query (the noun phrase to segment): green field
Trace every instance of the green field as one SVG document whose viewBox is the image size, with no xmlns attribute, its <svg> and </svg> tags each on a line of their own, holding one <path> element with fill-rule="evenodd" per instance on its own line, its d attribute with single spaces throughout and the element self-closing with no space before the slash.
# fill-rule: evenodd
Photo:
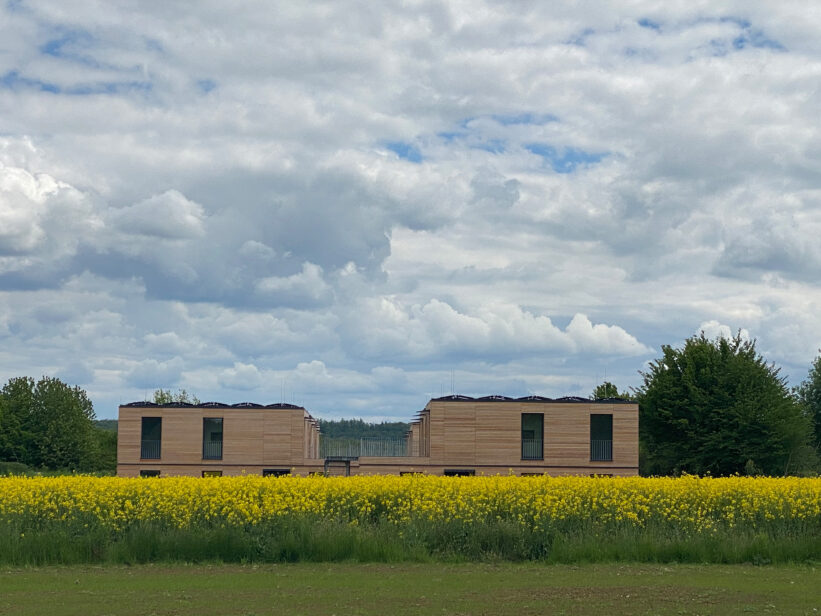
<svg viewBox="0 0 821 616">
<path fill-rule="evenodd" d="M 23 569 L 0 569 L 0 614 L 5 615 L 193 615 L 390 614 L 490 614 L 523 616 L 541 614 L 593 615 L 676 614 L 751 614 L 808 615 L 821 613 L 821 566 L 629 565 L 552 566 L 501 564 L 441 564 L 407 565 L 299 564 L 250 566 L 156 565 L 129 567 L 58 567 Z"/>
</svg>

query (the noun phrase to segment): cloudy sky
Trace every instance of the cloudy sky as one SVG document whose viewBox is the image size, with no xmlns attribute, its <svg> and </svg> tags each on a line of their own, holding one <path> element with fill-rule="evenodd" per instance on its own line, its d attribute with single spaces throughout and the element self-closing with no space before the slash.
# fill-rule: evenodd
<svg viewBox="0 0 821 616">
<path fill-rule="evenodd" d="M 796 385 L 821 347 L 821 8 L 806 2 L 639 2 L 610 3 L 496 2 L 83 2 L 8 0 L 0 10 L 0 377 L 52 375 L 87 389 L 99 417 L 116 417 L 117 404 L 142 399 L 158 387 L 189 390 L 205 401 L 297 402 L 319 417 L 408 418 L 433 395 L 588 395 L 605 376 L 623 389 L 640 384 L 639 372 L 661 349 L 704 329 L 711 336 L 744 330 Z"/>
</svg>

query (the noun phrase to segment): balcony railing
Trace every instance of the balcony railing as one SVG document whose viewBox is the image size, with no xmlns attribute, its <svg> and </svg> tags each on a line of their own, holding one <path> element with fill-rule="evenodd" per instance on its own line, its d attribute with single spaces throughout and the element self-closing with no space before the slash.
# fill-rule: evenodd
<svg viewBox="0 0 821 616">
<path fill-rule="evenodd" d="M 395 439 L 373 438 L 347 439 L 320 439 L 320 458 L 337 457 L 355 458 L 362 457 L 408 457 L 410 453 L 407 438 L 400 437 Z"/>
<path fill-rule="evenodd" d="M 161 440 L 147 440 L 143 439 L 141 442 L 141 459 L 161 459 Z"/>
<path fill-rule="evenodd" d="M 216 460 L 222 459 L 222 441 L 203 441 L 203 459 L 207 459 Z"/>
<path fill-rule="evenodd" d="M 590 445 L 590 457 L 591 461 L 612 461 L 612 440 L 591 440 Z"/>
<path fill-rule="evenodd" d="M 542 439 L 530 439 L 522 438 L 521 447 L 521 456 L 523 460 L 543 460 L 543 443 Z"/>
</svg>

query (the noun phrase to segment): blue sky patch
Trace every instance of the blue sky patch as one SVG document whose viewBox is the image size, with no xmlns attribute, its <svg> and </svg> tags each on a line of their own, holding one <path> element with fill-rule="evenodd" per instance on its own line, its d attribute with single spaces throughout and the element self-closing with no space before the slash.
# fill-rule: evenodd
<svg viewBox="0 0 821 616">
<path fill-rule="evenodd" d="M 527 112 L 516 114 L 494 114 L 490 117 L 500 124 L 505 126 L 514 125 L 542 125 L 551 122 L 559 121 L 557 117 L 551 114 L 540 114 Z"/>
<path fill-rule="evenodd" d="M 578 166 L 594 164 L 599 162 L 607 155 L 604 153 L 593 153 L 574 148 L 564 148 L 558 149 L 548 144 L 540 143 L 531 143 L 524 146 L 528 151 L 543 158 L 545 162 L 549 164 L 556 173 L 572 173 Z"/>
<path fill-rule="evenodd" d="M 18 71 L 10 71 L 0 77 L 0 87 L 7 89 L 33 89 L 53 93 L 60 93 L 61 89 L 58 85 L 40 80 L 28 78 L 21 76 Z"/>
<path fill-rule="evenodd" d="M 651 29 L 656 31 L 660 31 L 661 27 L 659 23 L 648 18 L 643 18 L 638 20 L 638 25 L 643 28 Z"/>
<path fill-rule="evenodd" d="M 214 80 L 210 79 L 201 79 L 196 82 L 197 87 L 204 93 L 207 94 L 217 88 L 217 84 Z"/>
<path fill-rule="evenodd" d="M 113 95 L 120 94 L 125 94 L 135 92 L 149 92 L 154 88 L 152 83 L 144 81 L 125 81 L 121 82 L 98 82 L 78 85 L 65 88 L 65 94 L 80 96 L 86 95 L 105 94 Z"/>
<path fill-rule="evenodd" d="M 419 163 L 423 160 L 420 150 L 415 146 L 409 143 L 400 141 L 390 142 L 385 144 L 385 147 L 399 156 L 399 158 L 407 160 L 415 163 Z"/>
<path fill-rule="evenodd" d="M 39 47 L 40 52 L 51 57 L 68 60 L 92 67 L 98 68 L 103 65 L 90 55 L 82 52 L 93 46 L 94 38 L 88 31 L 73 29 L 56 29 L 55 36 Z"/>
</svg>

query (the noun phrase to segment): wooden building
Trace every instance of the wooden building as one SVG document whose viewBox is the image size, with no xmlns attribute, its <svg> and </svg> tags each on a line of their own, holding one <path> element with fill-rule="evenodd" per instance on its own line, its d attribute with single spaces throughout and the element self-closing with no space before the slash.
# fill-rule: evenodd
<svg viewBox="0 0 821 616">
<path fill-rule="evenodd" d="M 246 403 L 231 406 L 217 403 L 157 405 L 143 402 L 120 406 L 118 453 L 118 474 L 122 476 L 157 475 L 261 474 L 266 475 L 319 473 L 337 475 L 426 473 L 439 475 L 548 474 L 634 475 L 638 473 L 638 404 L 620 399 L 594 400 L 572 397 L 553 399 L 531 396 L 525 398 L 448 396 L 431 400 L 417 415 L 403 439 L 322 439 L 315 420 L 301 407 L 285 404 L 261 405 Z"/>
</svg>

